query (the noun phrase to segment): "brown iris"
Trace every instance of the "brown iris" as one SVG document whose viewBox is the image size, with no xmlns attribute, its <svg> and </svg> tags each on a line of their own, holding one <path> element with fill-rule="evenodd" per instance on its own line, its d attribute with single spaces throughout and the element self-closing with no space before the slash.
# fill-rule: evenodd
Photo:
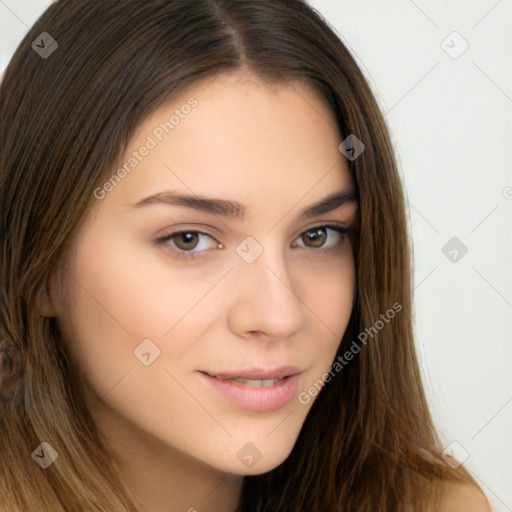
<svg viewBox="0 0 512 512">
<path fill-rule="evenodd" d="M 199 234 L 194 232 L 183 232 L 176 234 L 173 238 L 174 242 L 177 247 L 182 250 L 190 250 L 195 248 L 198 242 L 199 238 Z"/>
<path fill-rule="evenodd" d="M 304 233 L 301 237 L 305 244 L 308 245 L 308 242 L 312 244 L 308 247 L 321 247 L 325 242 L 326 232 L 326 228 L 315 228 Z"/>
</svg>

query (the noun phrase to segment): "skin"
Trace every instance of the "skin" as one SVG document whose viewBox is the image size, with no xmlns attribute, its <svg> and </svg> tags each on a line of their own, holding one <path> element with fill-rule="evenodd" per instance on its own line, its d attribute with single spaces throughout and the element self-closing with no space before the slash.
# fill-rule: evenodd
<svg viewBox="0 0 512 512">
<path fill-rule="evenodd" d="M 305 234 L 326 223 L 349 229 L 357 211 L 356 201 L 347 202 L 330 212 L 301 220 L 297 217 L 307 207 L 335 191 L 354 189 L 345 158 L 338 149 L 341 139 L 332 113 L 316 94 L 300 84 L 267 85 L 252 75 L 237 72 L 197 86 L 152 114 L 136 131 L 120 165 L 142 146 L 154 129 L 193 96 L 199 103 L 125 178 L 96 203 L 77 239 L 75 253 L 58 285 L 52 283 L 45 314 L 56 317 L 63 337 L 89 385 L 102 400 L 93 405 L 92 412 L 109 447 L 118 457 L 129 488 L 146 511 L 230 511 L 236 508 L 244 475 L 267 473 L 287 459 L 316 396 L 306 405 L 295 399 L 277 411 L 264 412 L 246 411 L 235 406 L 203 381 L 198 371 L 296 364 L 301 370 L 298 392 L 305 391 L 330 368 L 349 319 L 354 298 L 355 270 L 350 239 L 330 229 L 319 232 L 320 242 L 310 242 Z M 168 190 L 199 194 L 242 202 L 249 207 L 244 220 L 229 218 L 183 206 L 156 204 L 136 208 L 132 205 L 145 197 Z M 162 351 L 150 366 L 144 366 L 132 353 L 144 339 L 149 339 Z M 246 263 L 235 250 L 250 235 L 264 250 L 253 263 Z M 156 238 L 181 231 L 207 233 L 195 244 L 185 240 L 154 244 Z M 249 442 L 258 448 L 262 458 L 249 468 L 236 455 Z M 203 254 L 195 260 L 177 259 L 176 252 L 185 247 Z M 317 245 L 332 248 L 322 252 Z"/>
<path fill-rule="evenodd" d="M 441 505 L 440 512 L 492 512 L 490 505 L 482 491 L 473 485 L 468 484 L 452 483 L 446 487 Z"/>
</svg>

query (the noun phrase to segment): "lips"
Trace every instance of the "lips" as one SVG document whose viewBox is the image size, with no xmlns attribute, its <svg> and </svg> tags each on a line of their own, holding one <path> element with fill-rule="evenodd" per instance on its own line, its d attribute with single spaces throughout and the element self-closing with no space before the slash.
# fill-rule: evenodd
<svg viewBox="0 0 512 512">
<path fill-rule="evenodd" d="M 277 381 L 301 373 L 301 369 L 294 365 L 283 365 L 278 367 L 263 369 L 265 368 L 252 368 L 236 370 L 222 371 L 200 371 L 209 376 L 224 380 L 229 379 L 252 380 L 270 381 L 271 380 Z"/>
<path fill-rule="evenodd" d="M 217 392 L 223 401 L 227 401 L 239 409 L 243 409 L 260 413 L 280 410 L 291 402 L 298 391 L 302 372 L 296 365 L 284 365 L 279 367 L 269 368 L 252 368 L 224 371 L 199 371 L 203 383 Z"/>
</svg>

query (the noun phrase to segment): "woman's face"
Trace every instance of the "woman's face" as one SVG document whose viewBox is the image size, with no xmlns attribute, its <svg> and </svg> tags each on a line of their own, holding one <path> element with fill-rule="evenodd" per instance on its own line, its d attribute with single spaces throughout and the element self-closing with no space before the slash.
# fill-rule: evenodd
<svg viewBox="0 0 512 512">
<path fill-rule="evenodd" d="M 77 251 L 66 272 L 68 300 L 53 290 L 59 326 L 73 356 L 94 392 L 103 399 L 92 409 L 101 427 L 117 441 L 148 443 L 164 451 L 171 448 L 223 471 L 242 475 L 265 473 L 280 464 L 289 454 L 314 400 L 298 400 L 328 371 L 348 322 L 354 295 L 355 270 L 350 239 L 343 233 L 355 218 L 356 204 L 349 196 L 354 190 L 345 159 L 338 148 L 341 141 L 333 114 L 313 92 L 298 84 L 269 87 L 248 75 L 235 73 L 196 87 L 172 103 L 160 108 L 139 127 L 112 178 L 94 192 L 96 204 L 77 240 Z M 336 192 L 343 195 L 314 210 L 307 211 Z M 246 383 L 220 377 L 246 378 Z"/>
</svg>

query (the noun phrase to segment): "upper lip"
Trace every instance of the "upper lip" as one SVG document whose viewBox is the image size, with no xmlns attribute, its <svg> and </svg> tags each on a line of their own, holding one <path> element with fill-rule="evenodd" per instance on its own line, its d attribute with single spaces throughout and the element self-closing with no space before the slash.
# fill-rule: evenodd
<svg viewBox="0 0 512 512">
<path fill-rule="evenodd" d="M 279 379 L 295 375 L 301 373 L 302 371 L 299 367 L 292 365 L 282 365 L 282 366 L 270 368 L 255 367 L 251 368 L 235 370 L 217 371 L 201 371 L 212 377 L 223 378 L 260 379 L 258 380 Z"/>
</svg>

